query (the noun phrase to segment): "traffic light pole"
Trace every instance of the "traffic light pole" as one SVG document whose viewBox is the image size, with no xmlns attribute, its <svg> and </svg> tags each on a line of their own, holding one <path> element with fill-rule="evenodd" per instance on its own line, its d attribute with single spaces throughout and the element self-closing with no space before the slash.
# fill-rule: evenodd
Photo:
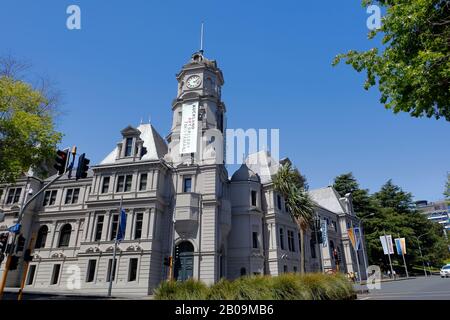
<svg viewBox="0 0 450 320">
<path fill-rule="evenodd" d="M 22 275 L 21 285 L 19 291 L 18 299 L 19 301 L 22 300 L 23 296 L 23 290 L 25 285 L 26 279 L 26 274 L 27 276 L 30 261 L 25 261 L 23 270 Z M 35 239 L 35 235 L 33 235 L 29 243 L 28 249 L 30 253 L 32 249 L 34 244 Z"/>
<path fill-rule="evenodd" d="M 27 194 L 27 189 L 25 192 L 24 198 L 21 205 L 17 222 L 20 225 L 26 208 L 39 196 L 55 182 L 60 179 L 64 175 L 58 175 L 53 179 L 46 185 L 42 188 L 34 195 L 30 199 L 25 201 Z M 17 234 L 15 234 L 13 240 L 6 262 L 1 281 L 0 288 L 0 301 L 3 297 L 3 295 L 6 284 L 7 277 L 15 247 L 16 237 L 17 239 Z M 27 180 L 27 184 L 28 186 L 29 176 Z"/>
</svg>

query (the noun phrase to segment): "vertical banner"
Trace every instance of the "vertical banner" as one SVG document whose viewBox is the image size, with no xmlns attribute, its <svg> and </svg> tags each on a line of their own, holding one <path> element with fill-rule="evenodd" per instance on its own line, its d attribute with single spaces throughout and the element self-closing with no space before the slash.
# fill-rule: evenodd
<svg viewBox="0 0 450 320">
<path fill-rule="evenodd" d="M 328 243 L 328 237 L 327 222 L 325 220 L 321 220 L 321 229 L 323 242 L 322 245 L 323 247 L 327 247 Z"/>
<path fill-rule="evenodd" d="M 395 243 L 398 255 L 402 255 L 406 254 L 406 243 L 405 238 L 397 238 L 396 240 L 395 238 Z"/>
<path fill-rule="evenodd" d="M 355 227 L 354 230 L 354 234 L 356 241 L 356 250 L 361 250 L 362 240 L 362 235 L 359 227 Z"/>
<path fill-rule="evenodd" d="M 348 235 L 352 245 L 355 250 L 356 250 L 356 241 L 354 231 L 351 227 L 349 230 L 348 228 Z"/>
<path fill-rule="evenodd" d="M 394 250 L 392 241 L 392 237 L 391 235 L 388 235 L 384 236 L 380 236 L 380 240 L 382 244 L 383 250 L 385 255 L 392 254 L 394 254 Z"/>
<path fill-rule="evenodd" d="M 181 123 L 180 144 L 180 155 L 194 153 L 198 152 L 197 151 L 198 135 L 198 102 L 194 102 L 192 103 L 186 103 L 182 105 L 182 119 Z"/>
</svg>

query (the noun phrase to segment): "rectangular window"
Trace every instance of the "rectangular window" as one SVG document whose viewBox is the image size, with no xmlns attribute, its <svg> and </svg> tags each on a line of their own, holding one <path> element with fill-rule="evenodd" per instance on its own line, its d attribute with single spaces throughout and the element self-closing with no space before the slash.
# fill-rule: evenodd
<svg viewBox="0 0 450 320">
<path fill-rule="evenodd" d="M 95 241 L 100 241 L 101 239 L 103 227 L 104 220 L 104 216 L 103 215 L 99 215 L 97 218 L 97 221 L 95 235 Z"/>
<path fill-rule="evenodd" d="M 134 233 L 134 239 L 141 239 L 142 233 L 143 217 L 143 213 L 137 213 L 136 216 L 135 228 Z"/>
<path fill-rule="evenodd" d="M 116 191 L 117 192 L 123 192 L 124 185 L 124 181 L 125 177 L 123 176 L 118 176 Z"/>
<path fill-rule="evenodd" d="M 19 201 L 22 188 L 10 188 L 8 194 L 6 204 L 11 204 L 18 203 Z"/>
<path fill-rule="evenodd" d="M 132 150 L 133 138 L 127 138 L 126 141 L 125 153 L 125 157 L 128 157 L 132 155 Z"/>
<path fill-rule="evenodd" d="M 298 243 L 299 251 L 300 253 L 302 249 L 301 242 L 301 236 L 299 232 L 298 234 Z"/>
<path fill-rule="evenodd" d="M 74 188 L 76 189 L 67 189 L 65 201 L 65 204 L 74 204 L 78 203 L 80 189 L 78 188 Z"/>
<path fill-rule="evenodd" d="M 288 231 L 288 245 L 289 251 L 294 252 L 295 252 L 295 247 L 294 236 L 294 232 L 289 230 Z"/>
<path fill-rule="evenodd" d="M 103 180 L 101 192 L 103 194 L 108 193 L 109 189 L 110 179 L 110 177 L 104 177 Z"/>
<path fill-rule="evenodd" d="M 95 260 L 89 260 L 88 265 L 87 273 L 86 282 L 93 282 L 95 277 L 96 265 L 97 261 Z"/>
<path fill-rule="evenodd" d="M 61 264 L 55 264 L 53 267 L 53 271 L 51 281 L 51 285 L 54 285 L 58 283 L 60 274 L 61 266 Z"/>
<path fill-rule="evenodd" d="M 131 258 L 129 262 L 129 269 L 128 280 L 129 282 L 136 281 L 137 277 L 138 259 L 136 258 Z"/>
<path fill-rule="evenodd" d="M 139 189 L 141 191 L 143 191 L 147 189 L 147 178 L 148 176 L 146 172 L 145 174 L 141 174 L 140 176 L 140 180 Z"/>
<path fill-rule="evenodd" d="M 116 272 L 117 259 L 115 259 L 114 268 L 113 267 L 113 259 L 109 259 L 108 263 L 107 276 L 106 282 L 114 281 L 115 280 Z"/>
<path fill-rule="evenodd" d="M 281 196 L 279 195 L 277 195 L 277 206 L 280 211 L 282 209 Z"/>
<path fill-rule="evenodd" d="M 116 192 L 127 192 L 131 191 L 132 179 L 132 175 L 120 175 L 122 176 L 118 176 L 118 180 L 116 190 Z"/>
<path fill-rule="evenodd" d="M 281 228 L 279 229 L 280 245 L 281 249 L 284 250 L 284 232 L 283 228 Z"/>
<path fill-rule="evenodd" d="M 36 265 L 31 265 L 29 269 L 28 275 L 26 283 L 28 285 L 32 285 L 34 281 L 36 270 Z"/>
<path fill-rule="evenodd" d="M 192 178 L 190 177 L 186 177 L 184 178 L 183 187 L 183 191 L 184 193 L 188 193 L 192 192 Z"/>
<path fill-rule="evenodd" d="M 257 206 L 257 192 L 255 191 L 251 191 L 251 205 L 253 206 Z"/>
<path fill-rule="evenodd" d="M 110 241 L 115 240 L 117 233 L 118 230 L 119 216 L 118 214 L 114 214 L 112 218 L 111 229 L 111 234 Z"/>
<path fill-rule="evenodd" d="M 125 178 L 125 187 L 124 192 L 128 192 L 131 191 L 132 181 L 132 175 L 126 175 Z"/>
<path fill-rule="evenodd" d="M 58 190 L 49 190 L 45 192 L 44 197 L 44 201 L 43 206 L 49 206 L 54 205 L 56 201 L 57 191 Z"/>
<path fill-rule="evenodd" d="M 259 247 L 258 234 L 257 232 L 253 232 L 252 235 L 253 244 L 253 248 L 256 249 Z"/>
</svg>

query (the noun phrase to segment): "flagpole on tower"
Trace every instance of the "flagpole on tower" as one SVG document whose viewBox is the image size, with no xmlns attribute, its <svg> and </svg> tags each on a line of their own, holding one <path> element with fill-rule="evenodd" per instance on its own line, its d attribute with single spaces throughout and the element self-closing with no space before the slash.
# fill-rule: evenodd
<svg viewBox="0 0 450 320">
<path fill-rule="evenodd" d="M 200 45 L 200 53 L 202 53 L 203 55 L 204 49 L 204 22 L 201 23 L 201 28 Z"/>
</svg>

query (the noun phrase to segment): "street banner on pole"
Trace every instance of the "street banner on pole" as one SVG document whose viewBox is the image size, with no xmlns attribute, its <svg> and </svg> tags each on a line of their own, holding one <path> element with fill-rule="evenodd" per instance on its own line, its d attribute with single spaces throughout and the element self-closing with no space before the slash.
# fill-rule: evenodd
<svg viewBox="0 0 450 320">
<path fill-rule="evenodd" d="M 322 238 L 323 242 L 322 245 L 323 247 L 327 247 L 328 243 L 328 237 L 327 222 L 325 220 L 321 220 L 321 224 Z"/>
<path fill-rule="evenodd" d="M 192 103 L 187 103 L 183 104 L 182 109 L 181 131 L 180 136 L 180 155 L 186 154 L 195 153 L 197 152 L 198 128 L 198 110 L 199 102 L 194 102 Z"/>
<path fill-rule="evenodd" d="M 392 241 L 392 237 L 391 235 L 387 235 L 385 236 L 380 236 L 380 241 L 381 241 L 384 253 L 386 255 L 394 254 L 394 250 Z"/>
<path fill-rule="evenodd" d="M 396 238 L 395 240 L 396 250 L 397 248 L 397 253 L 398 255 L 402 255 L 406 254 L 406 243 L 405 238 Z"/>
<path fill-rule="evenodd" d="M 124 239 L 125 234 L 126 226 L 127 215 L 124 209 L 122 207 L 120 217 L 119 228 L 117 236 L 117 241 L 120 242 Z"/>
<path fill-rule="evenodd" d="M 352 245 L 355 250 L 357 250 L 356 247 L 356 241 L 354 232 L 353 228 L 349 228 L 351 229 L 348 229 L 348 235 Z"/>
<path fill-rule="evenodd" d="M 360 250 L 361 248 L 362 241 L 362 237 L 361 232 L 359 227 L 354 227 L 354 234 L 356 241 L 356 250 Z"/>
</svg>

